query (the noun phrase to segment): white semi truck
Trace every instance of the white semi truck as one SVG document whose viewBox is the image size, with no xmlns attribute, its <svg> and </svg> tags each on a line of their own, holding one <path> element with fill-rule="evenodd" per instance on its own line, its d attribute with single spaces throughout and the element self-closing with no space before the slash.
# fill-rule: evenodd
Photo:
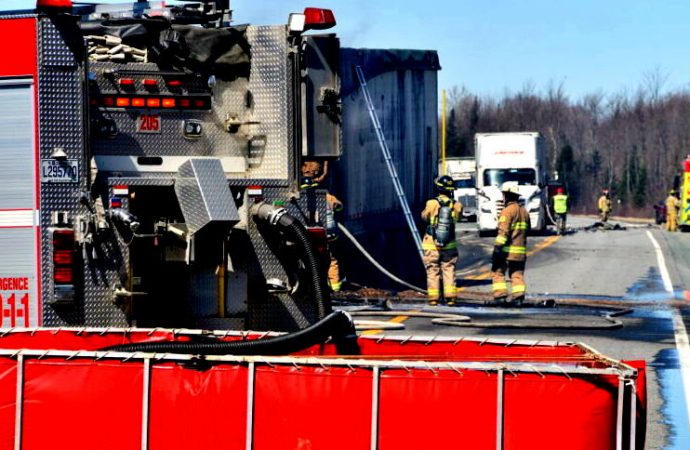
<svg viewBox="0 0 690 450">
<path fill-rule="evenodd" d="M 503 133 L 479 133 L 475 135 L 475 146 L 477 169 L 478 230 L 481 236 L 497 230 L 497 219 L 504 206 L 500 186 L 507 181 L 515 181 L 519 184 L 520 198 L 530 215 L 531 229 L 543 231 L 546 225 L 545 215 L 546 193 L 543 188 L 545 181 L 545 161 L 544 140 L 538 132 L 505 132 Z"/>
<path fill-rule="evenodd" d="M 455 188 L 454 191 L 454 199 L 463 205 L 462 220 L 475 221 L 477 216 L 477 200 L 476 177 L 476 162 L 475 158 L 469 157 L 449 157 L 439 164 L 439 174 L 449 175 L 453 180 Z"/>
</svg>

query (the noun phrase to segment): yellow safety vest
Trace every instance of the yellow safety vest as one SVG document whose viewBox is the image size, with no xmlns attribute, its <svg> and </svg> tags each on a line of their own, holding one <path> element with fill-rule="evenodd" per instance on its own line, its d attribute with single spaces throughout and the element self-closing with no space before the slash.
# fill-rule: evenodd
<svg viewBox="0 0 690 450">
<path fill-rule="evenodd" d="M 568 210 L 567 204 L 568 196 L 564 194 L 558 194 L 553 197 L 554 209 L 555 213 L 559 214 L 563 214 L 567 213 L 567 208 Z"/>
</svg>

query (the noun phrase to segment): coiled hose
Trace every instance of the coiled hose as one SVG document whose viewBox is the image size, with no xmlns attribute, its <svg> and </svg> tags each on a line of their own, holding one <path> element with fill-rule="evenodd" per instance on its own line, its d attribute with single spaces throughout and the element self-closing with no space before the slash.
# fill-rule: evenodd
<svg viewBox="0 0 690 450">
<path fill-rule="evenodd" d="M 306 328 L 293 333 L 262 339 L 234 341 L 220 341 L 212 340 L 181 342 L 149 342 L 112 346 L 101 349 L 101 351 L 126 352 L 166 353 L 205 355 L 262 355 L 271 356 L 291 354 L 331 340 L 335 345 L 339 355 L 355 355 L 360 354 L 354 323 L 349 314 L 343 311 L 335 311 L 320 321 Z"/>
<path fill-rule="evenodd" d="M 251 211 L 255 218 L 263 221 L 272 226 L 280 226 L 285 233 L 300 247 L 304 257 L 304 261 L 310 280 L 313 281 L 314 297 L 316 305 L 318 319 L 323 319 L 328 314 L 332 312 L 332 309 L 327 282 L 320 267 L 318 259 L 308 234 L 304 226 L 284 209 L 265 203 L 260 203 L 253 206 Z"/>
</svg>

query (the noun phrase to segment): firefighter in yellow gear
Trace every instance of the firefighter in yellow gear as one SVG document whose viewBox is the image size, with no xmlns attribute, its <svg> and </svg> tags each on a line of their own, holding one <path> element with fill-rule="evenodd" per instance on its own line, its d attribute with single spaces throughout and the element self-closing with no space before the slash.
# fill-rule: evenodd
<svg viewBox="0 0 690 450">
<path fill-rule="evenodd" d="M 433 306 L 437 305 L 440 300 L 442 292 L 447 305 L 451 306 L 455 304 L 457 293 L 455 282 L 455 266 L 457 262 L 457 245 L 454 232 L 455 224 L 461 215 L 462 209 L 461 203 L 452 199 L 454 188 L 453 179 L 445 175 L 435 179 L 435 187 L 438 193 L 437 197 L 427 200 L 425 207 L 421 214 L 422 219 L 427 222 L 427 229 L 422 242 L 422 247 L 424 254 L 423 259 L 427 276 L 427 287 L 428 303 Z M 439 230 L 442 226 L 453 235 L 446 238 L 447 242 L 441 243 Z M 445 223 L 445 214 L 440 218 L 443 208 L 450 208 L 450 224 Z"/>
<path fill-rule="evenodd" d="M 678 197 L 678 193 L 674 190 L 670 190 L 669 195 L 665 201 L 666 211 L 666 227 L 668 231 L 677 231 L 678 218 L 678 214 L 680 209 L 681 203 Z"/>
<path fill-rule="evenodd" d="M 494 302 L 501 305 L 508 299 L 508 286 L 506 280 L 506 272 L 511 280 L 511 304 L 518 306 L 524 301 L 526 286 L 524 279 L 524 274 L 527 252 L 527 233 L 531 226 L 529 215 L 526 209 L 518 203 L 519 195 L 517 182 L 504 182 L 501 188 L 504 198 L 505 206 L 498 219 L 497 235 L 494 245 L 494 250 L 492 258 L 492 287 Z"/>
<path fill-rule="evenodd" d="M 334 213 L 343 210 L 343 203 L 333 195 L 327 192 L 326 197 L 327 206 L 326 219 L 326 228 L 330 261 L 328 271 L 329 286 L 333 292 L 339 292 L 342 288 L 342 281 L 340 275 L 339 263 L 333 252 L 333 246 L 338 237 L 337 226 L 334 217 Z"/>
<path fill-rule="evenodd" d="M 302 163 L 300 170 L 301 174 L 300 188 L 304 189 L 317 188 L 324 180 L 328 173 L 328 161 L 304 160 Z"/>
<path fill-rule="evenodd" d="M 558 234 L 561 235 L 565 233 L 567 216 L 568 208 L 568 196 L 565 192 L 563 187 L 558 187 L 556 190 L 556 195 L 553 196 L 553 203 L 554 211 L 556 215 L 556 222 Z"/>
<path fill-rule="evenodd" d="M 612 204 L 609 195 L 609 191 L 605 188 L 598 200 L 598 209 L 600 214 L 600 218 L 601 222 L 607 222 L 611 211 L 612 211 Z"/>
</svg>

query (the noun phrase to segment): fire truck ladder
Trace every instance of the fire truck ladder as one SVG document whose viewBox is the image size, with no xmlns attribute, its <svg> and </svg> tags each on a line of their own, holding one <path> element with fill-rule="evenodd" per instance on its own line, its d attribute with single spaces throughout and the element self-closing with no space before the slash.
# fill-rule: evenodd
<svg viewBox="0 0 690 450">
<path fill-rule="evenodd" d="M 416 228 L 405 194 L 402 187 L 383 132 L 373 103 L 369 93 L 365 77 L 363 72 L 361 66 L 357 65 L 355 69 L 369 113 L 379 144 L 382 153 L 397 196 L 403 210 L 405 218 L 418 251 L 422 259 L 424 254 L 421 245 L 421 240 Z"/>
</svg>

